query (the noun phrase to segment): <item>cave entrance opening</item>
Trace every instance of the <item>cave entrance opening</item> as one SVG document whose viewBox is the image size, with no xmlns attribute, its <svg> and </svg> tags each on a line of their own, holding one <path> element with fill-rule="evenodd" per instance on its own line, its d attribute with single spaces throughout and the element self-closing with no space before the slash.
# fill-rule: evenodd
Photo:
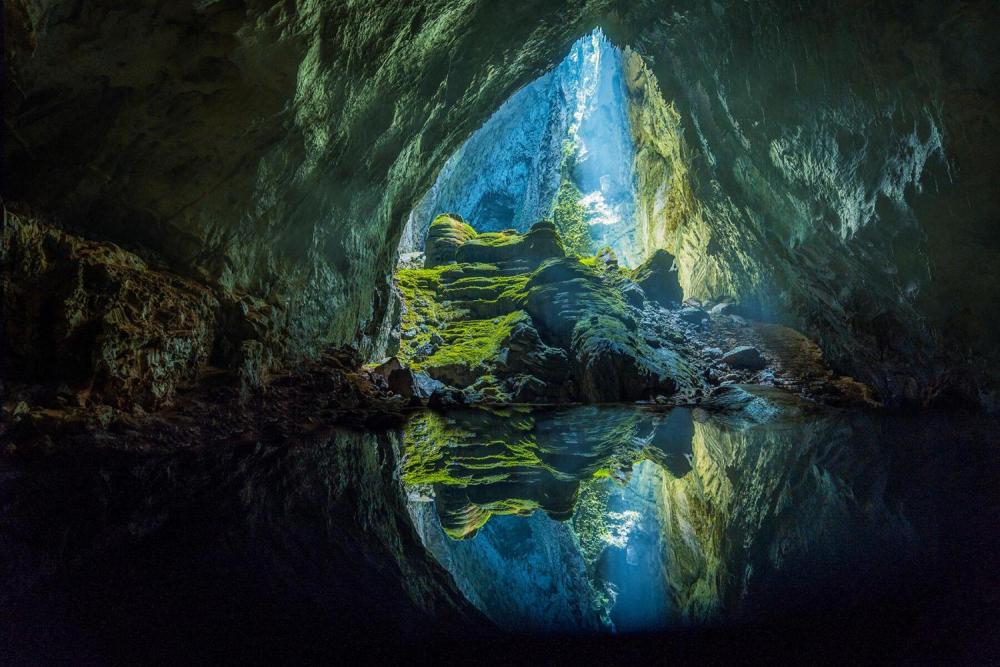
<svg viewBox="0 0 1000 667">
<path fill-rule="evenodd" d="M 623 53 L 598 29 L 578 40 L 558 66 L 514 94 L 467 140 L 445 164 L 434 183 L 409 214 L 399 249 L 401 263 L 410 266 L 422 263 L 431 222 L 440 214 L 451 214 L 471 226 L 477 233 L 526 232 L 538 221 L 551 219 L 568 254 L 587 258 L 608 247 L 624 266 L 633 266 L 643 259 L 636 228 L 635 146 L 631 132 L 629 96 L 624 79 Z"/>
<path fill-rule="evenodd" d="M 632 119 L 642 115 L 649 92 L 632 84 L 652 78 L 634 52 L 614 46 L 599 29 L 575 42 L 567 55 L 552 70 L 515 93 L 446 162 L 433 185 L 411 211 L 401 239 L 393 284 L 400 303 L 387 351 L 429 385 L 419 390 L 426 396 L 451 391 L 459 402 L 531 403 L 576 401 L 603 402 L 644 399 L 675 389 L 670 371 L 676 355 L 662 345 L 652 349 L 637 332 L 645 301 L 677 306 L 684 299 L 673 255 L 650 243 L 649 206 L 639 204 L 645 172 L 669 180 L 670 169 L 649 170 L 641 160 L 651 151 L 638 152 Z M 621 364 L 642 377 L 605 382 L 583 359 L 610 354 L 622 357 Z"/>
</svg>

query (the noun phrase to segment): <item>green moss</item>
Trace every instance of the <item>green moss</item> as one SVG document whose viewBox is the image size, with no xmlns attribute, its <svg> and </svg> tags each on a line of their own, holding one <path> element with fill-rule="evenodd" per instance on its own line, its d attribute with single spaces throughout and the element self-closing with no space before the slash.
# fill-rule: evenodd
<svg viewBox="0 0 1000 667">
<path fill-rule="evenodd" d="M 476 231 L 456 214 L 445 214 L 438 216 L 432 221 L 425 244 L 425 267 L 434 267 L 455 261 L 456 250 L 469 240 L 477 237 Z"/>
<path fill-rule="evenodd" d="M 469 244 L 475 245 L 495 247 L 509 246 L 521 242 L 523 236 L 516 232 L 510 231 L 503 231 L 501 232 L 486 232 L 477 234 L 474 238 L 468 241 Z"/>
<path fill-rule="evenodd" d="M 514 326 L 520 322 L 527 321 L 528 315 L 522 311 L 516 311 L 494 321 L 494 319 L 478 320 L 459 320 L 451 322 L 447 328 L 437 331 L 446 343 L 425 360 L 412 362 L 412 366 L 417 370 L 428 368 L 459 365 L 471 368 L 484 367 L 496 358 Z"/>
<path fill-rule="evenodd" d="M 527 297 L 526 286 L 529 279 L 528 275 L 496 276 L 473 276 L 456 280 L 447 285 L 442 291 L 442 298 L 454 302 L 456 306 L 467 310 L 472 317 L 485 318 L 492 318 L 505 315 L 522 308 Z"/>
<path fill-rule="evenodd" d="M 567 253 L 581 257 L 591 255 L 593 251 L 589 225 L 586 220 L 586 211 L 580 203 L 582 194 L 569 178 L 564 177 L 557 194 L 552 214 L 553 222 L 562 240 Z"/>
<path fill-rule="evenodd" d="M 429 411 L 419 413 L 412 418 L 406 429 L 402 473 L 403 482 L 410 486 L 438 484 L 452 486 L 491 485 L 506 481 L 526 468 L 540 468 L 551 473 L 553 468 L 543 463 L 538 445 L 530 433 L 535 421 L 531 419 L 505 422 L 504 437 L 481 442 L 475 434 L 464 429 L 446 415 Z"/>
<path fill-rule="evenodd" d="M 449 264 L 431 268 L 415 269 L 402 269 L 396 272 L 395 283 L 403 300 L 405 308 L 402 318 L 403 329 L 412 329 L 427 321 L 446 321 L 457 314 L 453 308 L 441 302 L 437 295 L 442 283 L 442 274 L 455 271 L 459 265 Z"/>
</svg>

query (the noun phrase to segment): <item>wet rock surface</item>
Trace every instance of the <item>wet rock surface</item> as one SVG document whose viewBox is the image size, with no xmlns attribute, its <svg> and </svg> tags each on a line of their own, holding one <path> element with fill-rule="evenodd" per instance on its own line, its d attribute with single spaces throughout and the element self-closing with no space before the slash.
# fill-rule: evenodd
<svg viewBox="0 0 1000 667">
<path fill-rule="evenodd" d="M 637 268 L 634 274 L 634 280 L 643 290 L 647 298 L 652 300 L 664 307 L 671 307 L 683 301 L 683 292 L 679 282 L 677 270 L 674 257 L 665 250 L 660 249 L 655 251 L 645 262 Z"/>
<path fill-rule="evenodd" d="M 0 432 L 9 453 L 35 453 L 107 443 L 117 449 L 191 448 L 209 444 L 272 438 L 295 439 L 335 425 L 385 429 L 402 422 L 408 402 L 404 391 L 394 392 L 391 388 L 395 380 L 397 389 L 408 389 L 408 369 L 364 368 L 357 350 L 345 349 L 328 351 L 295 369 L 273 373 L 262 385 L 247 395 L 238 372 L 218 370 L 205 374 L 195 388 L 179 393 L 170 407 L 154 411 L 126 410 L 68 393 L 72 400 L 57 394 L 54 398 L 38 388 L 13 385 L 4 399 Z"/>
</svg>

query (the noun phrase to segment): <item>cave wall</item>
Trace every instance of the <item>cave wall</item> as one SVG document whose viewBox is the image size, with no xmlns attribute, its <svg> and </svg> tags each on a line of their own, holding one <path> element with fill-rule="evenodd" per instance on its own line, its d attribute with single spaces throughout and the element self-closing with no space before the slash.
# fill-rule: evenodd
<svg viewBox="0 0 1000 667">
<path fill-rule="evenodd" d="M 563 62 L 553 70 L 519 90 L 509 99 L 449 158 L 432 186 L 409 214 L 399 248 L 400 253 L 422 251 L 430 224 L 437 215 L 450 212 L 460 215 L 478 231 L 494 232 L 512 228 L 524 233 L 536 222 L 549 216 L 559 186 L 562 146 L 570 121 L 567 109 L 570 98 L 576 96 L 579 64 Z"/>
<path fill-rule="evenodd" d="M 686 294 L 701 298 L 736 298 L 766 317 L 786 320 L 817 337 L 834 366 L 871 384 L 888 402 L 928 403 L 955 391 L 965 399 L 995 406 L 997 294 L 996 188 L 989 185 L 997 142 L 997 48 L 989 33 L 998 15 L 990 3 L 893 2 L 889 3 L 711 3 L 694 3 L 672 15 L 648 4 L 623 17 L 621 34 L 644 61 L 631 60 L 630 90 L 636 103 L 632 129 L 637 133 L 641 220 L 651 243 L 662 243 L 678 254 Z"/>
<path fill-rule="evenodd" d="M 85 238 L 115 243 L 152 265 L 207 284 L 221 301 L 236 305 L 219 311 L 216 324 L 225 364 L 242 364 L 239 348 L 264 346 L 276 361 L 309 355 L 324 345 L 352 343 L 373 352 L 390 299 L 388 275 L 406 214 L 460 142 L 517 89 L 545 72 L 594 21 L 589 3 L 570 11 L 559 1 L 507 9 L 491 3 L 364 3 L 318 2 L 94 3 L 83 5 L 7 0 L 4 202 Z M 14 273 L 7 282 L 29 284 L 30 276 Z M 22 359 L 5 359 L 5 368 L 24 365 Z M 37 350 L 33 362 L 45 363 L 47 351 Z"/>
<path fill-rule="evenodd" d="M 995 166 L 997 149 L 995 3 L 863 2 L 558 2 L 506 5 L 488 2 L 266 2 L 259 0 L 71 4 L 37 0 L 6 0 L 3 201 L 83 238 L 116 243 L 154 267 L 206 285 L 221 305 L 213 324 L 222 362 L 239 364 L 250 347 L 281 361 L 309 354 L 325 344 L 353 343 L 374 352 L 389 300 L 388 275 L 406 215 L 451 154 L 508 96 L 558 62 L 576 39 L 600 24 L 614 42 L 638 53 L 675 109 L 689 184 L 705 229 L 691 241 L 713 258 L 713 293 L 732 287 L 731 295 L 817 335 L 834 364 L 870 383 L 887 399 L 927 402 L 957 385 L 963 396 L 992 403 L 998 299 Z"/>
</svg>

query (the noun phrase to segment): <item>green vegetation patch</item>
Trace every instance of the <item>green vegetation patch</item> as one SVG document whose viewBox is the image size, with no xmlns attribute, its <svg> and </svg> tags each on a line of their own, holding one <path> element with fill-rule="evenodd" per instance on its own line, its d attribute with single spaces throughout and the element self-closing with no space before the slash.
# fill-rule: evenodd
<svg viewBox="0 0 1000 667">
<path fill-rule="evenodd" d="M 417 370 L 428 367 L 437 367 L 460 365 L 473 369 L 480 366 L 484 367 L 496 358 L 515 325 L 528 319 L 527 313 L 520 310 L 498 318 L 479 320 L 457 320 L 450 323 L 447 328 L 437 331 L 446 343 L 425 360 L 413 362 L 412 366 Z"/>
<path fill-rule="evenodd" d="M 558 190 L 552 214 L 553 222 L 562 240 L 567 253 L 580 257 L 592 255 L 593 251 L 589 224 L 586 219 L 586 210 L 580 203 L 582 193 L 569 178 L 564 177 Z"/>
<path fill-rule="evenodd" d="M 423 322 L 445 322 L 458 314 L 454 308 L 444 303 L 437 295 L 441 287 L 443 274 L 456 271 L 459 267 L 455 263 L 431 268 L 415 269 L 402 269 L 396 272 L 395 283 L 402 297 L 405 307 L 402 317 L 402 329 L 415 329 Z"/>
</svg>

